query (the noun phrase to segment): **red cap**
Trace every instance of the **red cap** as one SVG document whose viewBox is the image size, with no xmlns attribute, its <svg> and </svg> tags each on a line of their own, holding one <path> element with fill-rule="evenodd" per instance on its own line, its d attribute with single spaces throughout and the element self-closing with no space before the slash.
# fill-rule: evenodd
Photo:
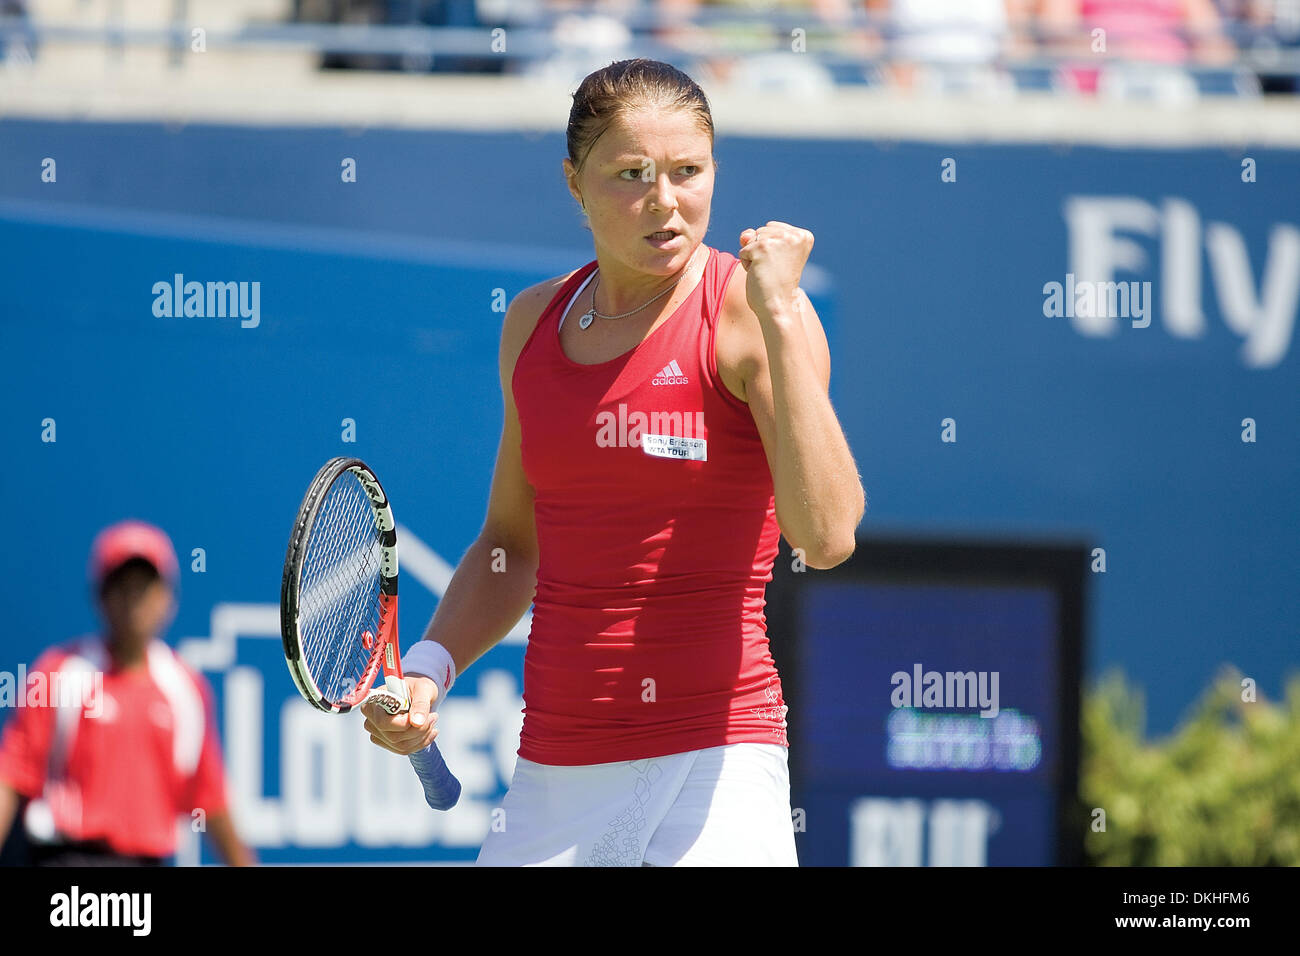
<svg viewBox="0 0 1300 956">
<path fill-rule="evenodd" d="M 105 577 L 132 558 L 143 558 L 153 565 L 164 578 L 174 583 L 178 573 L 178 561 L 170 539 L 161 529 L 142 521 L 126 520 L 104 529 L 98 534 L 92 546 L 90 569 L 91 576 L 96 583 L 102 583 Z"/>
</svg>

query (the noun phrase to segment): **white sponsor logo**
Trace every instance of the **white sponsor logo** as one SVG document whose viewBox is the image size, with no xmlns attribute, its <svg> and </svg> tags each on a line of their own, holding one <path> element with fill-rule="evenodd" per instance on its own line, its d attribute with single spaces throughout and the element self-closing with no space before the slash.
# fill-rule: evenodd
<svg viewBox="0 0 1300 956">
<path fill-rule="evenodd" d="M 976 799 L 963 800 L 941 799 L 928 803 L 919 799 L 867 797 L 855 801 L 849 808 L 849 853 L 851 866 L 986 866 L 990 837 L 1001 828 L 1001 814 L 989 803 Z"/>
<path fill-rule="evenodd" d="M 1071 196 L 1066 199 L 1063 210 L 1069 237 L 1069 273 L 1075 276 L 1075 288 L 1101 289 L 1107 300 L 1105 307 L 1076 303 L 1070 318 L 1077 333 L 1095 338 L 1117 335 L 1122 317 L 1134 317 L 1133 327 L 1143 328 L 1150 324 L 1149 305 L 1123 316 L 1110 303 L 1116 271 L 1141 274 L 1152 270 L 1147 250 L 1137 237 L 1158 241 L 1160 310 L 1165 331 L 1176 339 L 1197 340 L 1210 334 L 1203 309 L 1205 278 L 1202 274 L 1202 253 L 1207 255 L 1210 281 L 1224 325 L 1243 340 L 1240 357 L 1247 368 L 1264 369 L 1279 365 L 1288 353 L 1300 298 L 1300 228 L 1285 222 L 1274 223 L 1267 240 L 1267 254 L 1261 267 L 1252 264 L 1242 232 L 1226 222 L 1203 223 L 1196 208 L 1183 198 L 1167 197 L 1158 206 L 1135 196 Z M 1052 297 L 1059 282 L 1045 284 L 1042 294 Z M 1063 295 L 1062 306 L 1072 297 Z"/>
<path fill-rule="evenodd" d="M 683 385 L 689 383 L 689 379 L 685 375 L 675 359 L 674 359 L 659 372 L 651 381 L 652 386 L 669 385 Z"/>
</svg>

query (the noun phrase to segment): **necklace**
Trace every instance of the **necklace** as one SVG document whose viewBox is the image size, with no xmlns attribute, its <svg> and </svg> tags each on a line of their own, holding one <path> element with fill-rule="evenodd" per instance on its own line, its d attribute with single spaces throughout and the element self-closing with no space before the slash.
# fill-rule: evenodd
<svg viewBox="0 0 1300 956">
<path fill-rule="evenodd" d="M 698 251 L 698 247 L 681 274 L 670 286 L 638 308 L 619 315 L 606 315 L 598 312 L 595 307 L 595 296 L 599 281 L 599 272 L 597 272 L 596 282 L 592 294 L 592 306 L 579 320 L 579 328 L 585 330 L 591 325 L 595 317 L 606 319 L 620 319 L 641 311 L 670 291 L 679 283 L 689 269 Z"/>
</svg>

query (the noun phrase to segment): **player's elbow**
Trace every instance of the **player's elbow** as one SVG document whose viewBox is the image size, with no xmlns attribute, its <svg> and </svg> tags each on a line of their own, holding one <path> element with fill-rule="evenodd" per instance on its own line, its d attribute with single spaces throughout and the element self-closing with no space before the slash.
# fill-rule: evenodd
<svg viewBox="0 0 1300 956">
<path fill-rule="evenodd" d="M 828 569 L 838 566 L 848 560 L 854 553 L 856 549 L 856 541 L 853 535 L 849 535 L 848 537 L 826 548 L 823 557 L 824 562 L 819 568 Z"/>
<path fill-rule="evenodd" d="M 821 570 L 831 569 L 847 561 L 856 550 L 856 531 L 864 512 L 864 502 L 860 497 L 853 512 L 842 512 L 838 517 L 828 517 L 813 528 L 806 529 L 797 548 L 807 566 Z"/>
<path fill-rule="evenodd" d="M 531 568 L 535 573 L 540 557 L 535 532 L 530 528 L 516 528 L 488 521 L 480 532 L 479 542 L 492 558 L 494 571 L 504 571 L 510 564 L 522 568 Z"/>
<path fill-rule="evenodd" d="M 853 534 L 836 538 L 830 538 L 807 547 L 796 547 L 795 551 L 803 553 L 803 562 L 808 566 L 820 570 L 826 570 L 836 567 L 851 557 L 856 548 L 856 541 Z"/>
</svg>

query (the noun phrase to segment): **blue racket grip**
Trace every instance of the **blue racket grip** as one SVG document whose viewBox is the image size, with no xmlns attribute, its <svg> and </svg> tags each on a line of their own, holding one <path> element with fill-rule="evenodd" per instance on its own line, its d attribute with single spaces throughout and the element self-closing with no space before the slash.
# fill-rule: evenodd
<svg viewBox="0 0 1300 956">
<path fill-rule="evenodd" d="M 448 810 L 455 806 L 461 793 L 461 784 L 448 768 L 435 743 L 430 744 L 428 748 L 409 755 L 409 759 L 423 786 L 426 801 L 433 810 Z"/>
</svg>

